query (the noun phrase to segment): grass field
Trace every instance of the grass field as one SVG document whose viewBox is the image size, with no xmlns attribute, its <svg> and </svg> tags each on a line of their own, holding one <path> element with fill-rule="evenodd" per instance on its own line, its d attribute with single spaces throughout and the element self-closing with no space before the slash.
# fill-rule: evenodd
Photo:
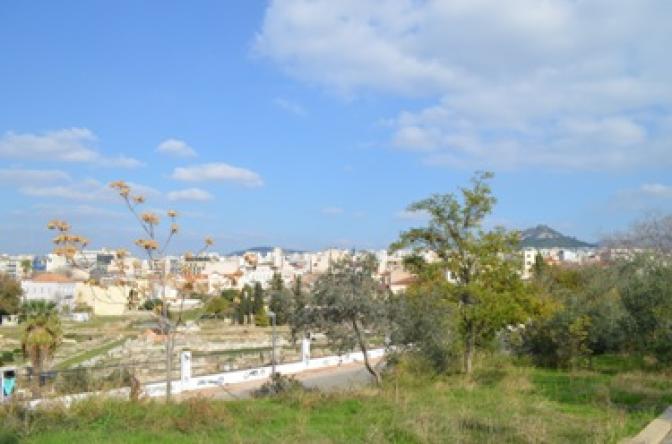
<svg viewBox="0 0 672 444">
<path fill-rule="evenodd" d="M 280 398 L 229 402 L 197 399 L 169 405 L 154 401 L 144 401 L 136 404 L 117 401 L 86 401 L 69 410 L 59 409 L 37 412 L 27 420 L 19 414 L 6 413 L 1 424 L 8 440 L 15 439 L 29 443 L 173 443 L 208 442 L 365 443 L 403 442 L 520 443 L 531 442 L 548 443 L 617 442 L 624 437 L 633 435 L 672 402 L 672 381 L 666 372 L 633 370 L 617 372 L 624 365 L 622 361 L 613 359 L 599 364 L 599 371 L 567 372 L 514 365 L 504 361 L 479 371 L 470 379 L 462 375 L 430 376 L 407 371 L 390 374 L 382 389 L 369 388 L 354 392 L 327 395 L 318 393 L 294 393 Z"/>
</svg>

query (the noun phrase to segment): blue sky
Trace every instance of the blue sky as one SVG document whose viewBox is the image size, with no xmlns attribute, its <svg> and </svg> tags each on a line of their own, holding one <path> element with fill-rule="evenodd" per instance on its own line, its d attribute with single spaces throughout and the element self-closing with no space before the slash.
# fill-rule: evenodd
<svg viewBox="0 0 672 444">
<path fill-rule="evenodd" d="M 626 1 L 514 0 L 504 10 L 497 0 L 442 1 L 289 0 L 283 1 L 5 2 L 0 8 L 0 252 L 47 252 L 50 247 L 46 222 L 64 217 L 95 246 L 130 247 L 141 232 L 105 185 L 122 178 L 146 194 L 148 210 L 179 209 L 183 229 L 174 251 L 196 249 L 202 236 L 212 235 L 220 252 L 261 244 L 310 249 L 335 246 L 385 248 L 402 229 L 423 221 L 402 211 L 412 201 L 465 184 L 473 170 L 494 170 L 493 188 L 500 201 L 489 222 L 519 229 L 542 222 L 591 242 L 649 213 L 672 211 L 672 63 L 667 52 L 672 43 L 672 4 L 664 0 Z"/>
</svg>

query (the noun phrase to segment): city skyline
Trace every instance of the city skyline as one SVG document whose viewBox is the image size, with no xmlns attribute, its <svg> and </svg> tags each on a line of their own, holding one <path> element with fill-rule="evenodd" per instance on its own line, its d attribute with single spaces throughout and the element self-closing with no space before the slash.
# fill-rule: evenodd
<svg viewBox="0 0 672 444">
<path fill-rule="evenodd" d="M 0 163 L 0 251 L 11 253 L 48 252 L 52 233 L 45 228 L 49 219 L 66 219 L 96 247 L 130 247 L 141 232 L 107 184 L 115 179 L 127 180 L 146 195 L 149 209 L 177 208 L 182 214 L 183 232 L 175 244 L 175 254 L 195 247 L 205 234 L 214 236 L 216 251 L 226 252 L 264 244 L 315 251 L 327 247 L 385 248 L 403 229 L 424 221 L 404 211 L 406 206 L 433 193 L 455 192 L 478 169 L 496 172 L 492 186 L 499 202 L 489 223 L 521 229 L 542 223 L 592 243 L 653 211 L 672 211 L 672 88 L 669 83 L 672 65 L 664 55 L 672 40 L 668 27 L 672 6 L 662 1 L 648 1 L 633 7 L 624 2 L 512 2 L 510 15 L 497 10 L 498 2 L 247 2 L 230 5 L 205 1 L 199 9 L 190 4 L 121 1 L 112 8 L 87 2 L 3 5 L 0 9 L 4 24 L 0 29 Z M 494 32 L 482 37 L 478 31 L 486 26 Z"/>
</svg>

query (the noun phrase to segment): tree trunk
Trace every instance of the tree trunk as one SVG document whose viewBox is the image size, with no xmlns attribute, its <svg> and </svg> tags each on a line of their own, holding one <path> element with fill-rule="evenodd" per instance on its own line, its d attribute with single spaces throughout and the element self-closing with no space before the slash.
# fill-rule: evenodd
<svg viewBox="0 0 672 444">
<path fill-rule="evenodd" d="M 177 322 L 176 321 L 176 325 L 181 325 L 182 323 L 182 318 L 184 303 L 186 294 L 185 296 L 184 291 L 181 298 L 181 300 L 180 309 Z"/>
<path fill-rule="evenodd" d="M 468 322 L 466 327 L 465 336 L 464 366 L 464 370 L 467 375 L 471 375 L 473 366 L 473 358 L 475 346 L 475 334 L 474 327 L 472 322 Z"/>
<path fill-rule="evenodd" d="M 166 338 L 167 343 L 166 344 L 166 401 L 170 402 L 172 393 L 172 364 L 173 342 L 173 333 L 169 331 Z"/>
<path fill-rule="evenodd" d="M 41 381 L 40 381 L 42 373 L 43 367 L 43 359 L 41 355 L 38 355 L 36 359 L 33 362 L 33 375 L 34 380 L 32 382 L 32 394 L 34 399 L 40 398 L 41 394 Z M 36 352 L 41 354 L 41 351 Z"/>
<path fill-rule="evenodd" d="M 377 385 L 380 386 L 382 383 L 382 378 L 379 372 L 375 370 L 371 364 L 368 357 L 368 348 L 362 334 L 358 324 L 356 320 L 353 320 L 353 326 L 359 345 L 361 351 L 363 355 L 364 363 L 365 367 L 371 374 L 375 379 Z"/>
<path fill-rule="evenodd" d="M 162 283 L 162 321 L 165 323 L 163 332 L 166 337 L 166 354 L 165 358 L 166 370 L 166 401 L 171 402 L 172 388 L 172 335 L 170 322 L 165 291 L 165 276 L 161 275 Z"/>
</svg>

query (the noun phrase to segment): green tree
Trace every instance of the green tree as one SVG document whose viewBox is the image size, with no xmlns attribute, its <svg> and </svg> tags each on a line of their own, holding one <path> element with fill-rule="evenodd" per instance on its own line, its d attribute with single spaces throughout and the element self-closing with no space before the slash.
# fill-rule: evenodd
<svg viewBox="0 0 672 444">
<path fill-rule="evenodd" d="M 295 310 L 301 310 L 306 305 L 306 301 L 302 286 L 302 278 L 299 274 L 295 278 L 293 286 L 293 297 L 295 305 Z"/>
<path fill-rule="evenodd" d="M 298 334 L 302 332 L 298 322 L 297 322 L 308 302 L 307 296 L 303 288 L 301 275 L 296 275 L 292 288 L 292 302 L 293 300 L 292 309 L 288 321 L 290 328 L 290 332 L 292 341 L 295 342 L 298 336 Z"/>
<path fill-rule="evenodd" d="M 277 291 L 284 289 L 284 283 L 281 274 L 277 272 L 275 272 L 272 277 L 270 285 L 270 290 Z"/>
<path fill-rule="evenodd" d="M 546 316 L 540 317 L 527 324 L 525 329 L 516 333 L 520 342 L 513 341 L 514 348 L 521 354 L 530 356 L 538 364 L 557 367 L 574 367 L 587 364 L 591 356 L 606 353 L 616 353 L 624 351 L 628 340 L 627 327 L 629 316 L 623 304 L 620 288 L 625 278 L 630 272 L 619 264 L 606 267 L 600 266 L 567 267 L 557 266 L 549 267 L 533 281 L 536 291 L 548 300 L 547 304 L 550 309 Z"/>
<path fill-rule="evenodd" d="M 32 262 L 28 259 L 25 259 L 21 260 L 21 267 L 24 275 L 28 275 L 32 269 Z"/>
<path fill-rule="evenodd" d="M 268 327 L 270 324 L 269 317 L 267 313 L 266 309 L 264 306 L 260 306 L 262 307 L 256 312 L 255 313 L 254 318 L 255 326 L 260 327 Z"/>
<path fill-rule="evenodd" d="M 221 291 L 220 296 L 225 299 L 231 303 L 234 303 L 239 296 L 240 292 L 234 289 L 227 289 Z"/>
<path fill-rule="evenodd" d="M 249 285 L 245 285 L 241 291 L 239 297 L 239 301 L 236 307 L 236 315 L 239 324 L 251 324 L 251 316 L 254 312 L 253 307 L 252 294 L 253 290 Z"/>
<path fill-rule="evenodd" d="M 388 328 L 386 309 L 387 294 L 381 287 L 380 283 L 372 277 L 376 267 L 375 259 L 370 254 L 361 258 L 345 259 L 334 264 L 328 272 L 321 275 L 315 283 L 312 296 L 312 304 L 303 308 L 296 318 L 296 326 L 300 329 L 307 329 L 324 332 L 331 345 L 341 352 L 345 352 L 357 347 L 363 354 L 365 366 L 378 383 L 382 382 L 380 372 L 373 367 L 368 357 L 368 342 L 366 333 L 384 335 Z"/>
<path fill-rule="evenodd" d="M 391 320 L 391 329 L 390 340 L 397 350 L 413 353 L 420 361 L 428 361 L 437 371 L 445 371 L 459 362 L 462 349 L 461 339 L 454 304 L 445 296 L 451 292 L 446 288 L 449 284 L 438 267 L 427 267 L 423 272 L 424 276 L 402 293 L 390 297 L 388 312 Z"/>
<path fill-rule="evenodd" d="M 19 312 L 20 302 L 22 291 L 20 284 L 9 276 L 5 274 L 0 274 L 0 315 L 15 314 Z"/>
<path fill-rule="evenodd" d="M 205 312 L 212 315 L 216 316 L 218 318 L 224 318 L 230 314 L 231 303 L 226 298 L 219 296 L 215 296 L 207 302 L 205 308 Z"/>
<path fill-rule="evenodd" d="M 625 327 L 631 346 L 641 352 L 652 351 L 659 360 L 668 362 L 672 360 L 672 266 L 667 263 L 646 257 L 640 257 L 625 266 L 628 272 L 621 289 L 623 305 L 628 314 Z"/>
<path fill-rule="evenodd" d="M 284 325 L 291 321 L 293 303 L 292 292 L 285 288 L 281 275 L 278 273 L 274 273 L 271 283 L 270 290 L 270 296 L 269 309 L 276 314 L 276 321 L 277 325 Z"/>
<path fill-rule="evenodd" d="M 55 305 L 49 302 L 39 300 L 26 302 L 22 307 L 22 316 L 25 320 L 25 325 L 21 343 L 24 356 L 30 360 L 33 368 L 33 374 L 37 376 L 36 383 L 33 390 L 35 395 L 39 395 L 39 378 L 48 359 L 50 359 L 62 340 L 62 331 L 60 321 L 55 310 Z"/>
<path fill-rule="evenodd" d="M 256 314 L 261 312 L 264 308 L 264 291 L 260 282 L 256 282 L 254 286 L 252 300 L 252 304 L 250 308 L 252 314 L 256 315 Z"/>
<path fill-rule="evenodd" d="M 533 270 L 533 275 L 535 279 L 542 279 L 545 275 L 547 273 L 548 267 L 542 255 L 538 252 L 535 256 Z"/>
<path fill-rule="evenodd" d="M 491 213 L 496 201 L 487 182 L 494 175 L 486 172 L 474 174 L 471 188 L 461 188 L 461 200 L 453 194 L 438 194 L 410 205 L 409 211 L 427 213 L 431 219 L 427 227 L 415 228 L 401 233 L 400 239 L 391 246 L 391 251 L 411 247 L 417 253 L 405 262 L 412 271 L 420 271 L 428 265 L 419 254 L 428 250 L 434 253 L 440 266 L 452 278 L 453 284 L 446 288 L 446 297 L 452 301 L 458 314 L 464 349 L 463 360 L 464 371 L 469 375 L 472 371 L 474 353 L 479 342 L 489 338 L 506 325 L 526 322 L 536 309 L 535 299 L 522 282 L 519 275 L 521 264 L 517 253 L 518 234 L 499 228 L 487 231 L 482 226 L 484 218 Z"/>
</svg>

